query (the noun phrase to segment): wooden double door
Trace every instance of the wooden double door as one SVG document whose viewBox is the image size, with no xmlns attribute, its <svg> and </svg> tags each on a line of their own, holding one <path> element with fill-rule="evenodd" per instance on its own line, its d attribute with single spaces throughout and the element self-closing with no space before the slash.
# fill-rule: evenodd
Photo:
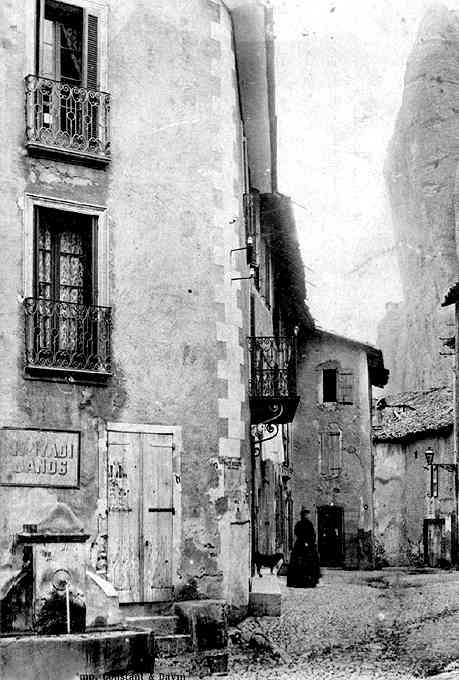
<svg viewBox="0 0 459 680">
<path fill-rule="evenodd" d="M 138 432 L 109 431 L 107 453 L 108 543 L 108 577 L 117 589 L 121 603 L 165 601 L 172 598 L 173 537 L 175 513 L 174 500 L 175 476 L 173 472 L 173 436 L 169 434 Z"/>
</svg>

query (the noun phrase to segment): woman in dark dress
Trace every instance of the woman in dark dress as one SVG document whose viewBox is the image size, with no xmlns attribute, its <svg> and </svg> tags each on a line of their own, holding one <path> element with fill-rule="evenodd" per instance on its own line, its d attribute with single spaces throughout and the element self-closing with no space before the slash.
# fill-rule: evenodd
<svg viewBox="0 0 459 680">
<path fill-rule="evenodd" d="M 313 525 L 307 517 L 309 511 L 304 508 L 302 508 L 299 522 L 295 525 L 294 532 L 296 537 L 296 541 L 292 551 L 287 574 L 287 587 L 307 588 L 316 586 L 321 576 L 320 571 L 319 558 L 316 546 L 316 537 Z"/>
</svg>

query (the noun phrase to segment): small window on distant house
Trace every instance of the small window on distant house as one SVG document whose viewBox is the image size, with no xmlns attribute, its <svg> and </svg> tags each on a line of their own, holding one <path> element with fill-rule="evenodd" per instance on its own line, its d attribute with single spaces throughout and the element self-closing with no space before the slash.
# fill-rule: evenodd
<svg viewBox="0 0 459 680">
<path fill-rule="evenodd" d="M 335 368 L 328 368 L 322 370 L 322 403 L 337 403 L 345 405 L 350 405 L 354 403 L 354 376 L 352 371 L 342 371 Z"/>
<path fill-rule="evenodd" d="M 323 369 L 323 402 L 337 402 L 337 369 Z"/>
</svg>

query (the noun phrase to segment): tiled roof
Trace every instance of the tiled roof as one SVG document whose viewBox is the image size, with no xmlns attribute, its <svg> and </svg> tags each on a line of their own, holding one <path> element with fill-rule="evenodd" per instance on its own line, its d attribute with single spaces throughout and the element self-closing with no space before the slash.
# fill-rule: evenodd
<svg viewBox="0 0 459 680">
<path fill-rule="evenodd" d="M 436 432 L 448 430 L 453 426 L 454 416 L 454 406 L 452 389 L 448 387 L 440 387 L 422 391 L 401 393 L 387 396 L 379 400 L 376 405 L 376 412 L 374 420 L 373 435 L 374 441 L 380 441 L 406 439 L 413 439 L 417 435 L 425 435 Z"/>
</svg>

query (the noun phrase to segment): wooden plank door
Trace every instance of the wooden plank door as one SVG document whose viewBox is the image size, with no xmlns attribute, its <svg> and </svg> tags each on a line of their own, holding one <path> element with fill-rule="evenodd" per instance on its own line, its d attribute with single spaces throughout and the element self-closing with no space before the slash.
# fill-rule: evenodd
<svg viewBox="0 0 459 680">
<path fill-rule="evenodd" d="M 108 432 L 107 472 L 108 518 L 108 577 L 119 592 L 119 598 L 122 603 L 142 601 L 140 574 L 140 543 L 139 526 L 141 518 L 141 508 L 139 488 L 140 472 L 139 434 L 123 432 Z"/>
<path fill-rule="evenodd" d="M 173 503 L 173 467 L 172 463 L 173 447 L 172 435 L 164 434 L 110 431 L 108 437 L 107 472 L 108 496 L 108 576 L 118 591 L 120 603 L 163 601 L 171 599 L 173 594 L 172 585 L 173 522 L 175 511 Z"/>
<path fill-rule="evenodd" d="M 173 493 L 172 436 L 164 434 L 143 434 L 142 439 L 143 530 L 143 572 L 141 576 L 143 583 L 144 601 L 164 601 L 172 598 L 172 562 L 173 540 L 173 522 L 175 511 Z"/>
</svg>

